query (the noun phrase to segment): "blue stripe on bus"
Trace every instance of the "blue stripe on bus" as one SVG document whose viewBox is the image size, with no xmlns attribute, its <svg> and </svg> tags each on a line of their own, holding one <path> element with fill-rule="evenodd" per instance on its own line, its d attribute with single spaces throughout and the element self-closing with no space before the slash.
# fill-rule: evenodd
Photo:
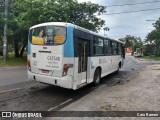
<svg viewBox="0 0 160 120">
<path fill-rule="evenodd" d="M 68 26 L 67 29 L 67 36 L 64 46 L 64 57 L 74 57 L 74 53 L 73 44 L 73 27 L 72 26 Z"/>
<path fill-rule="evenodd" d="M 28 39 L 28 45 L 27 54 L 30 55 L 31 49 L 30 51 L 31 47 L 31 44 L 29 38 Z"/>
</svg>

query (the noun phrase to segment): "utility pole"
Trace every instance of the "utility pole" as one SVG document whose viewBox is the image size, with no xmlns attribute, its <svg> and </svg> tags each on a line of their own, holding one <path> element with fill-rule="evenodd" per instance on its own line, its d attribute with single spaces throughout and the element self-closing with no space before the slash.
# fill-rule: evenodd
<svg viewBox="0 0 160 120">
<path fill-rule="evenodd" d="M 5 19 L 4 28 L 4 32 L 3 45 L 3 57 L 5 59 L 3 59 L 5 63 L 7 61 L 8 53 L 8 48 L 7 35 L 7 31 L 8 27 L 7 23 L 8 17 L 8 11 L 9 1 L 7 0 L 5 0 L 5 13 L 4 11 L 5 15 Z"/>
</svg>

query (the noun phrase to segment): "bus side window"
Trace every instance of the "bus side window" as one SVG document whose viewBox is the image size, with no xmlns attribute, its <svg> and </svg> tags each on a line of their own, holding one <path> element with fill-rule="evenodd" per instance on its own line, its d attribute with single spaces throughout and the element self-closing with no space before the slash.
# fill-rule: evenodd
<svg viewBox="0 0 160 120">
<path fill-rule="evenodd" d="M 113 55 L 113 52 L 112 41 L 110 41 L 110 54 Z"/>
<path fill-rule="evenodd" d="M 121 46 L 122 50 L 123 57 L 125 60 L 125 49 L 124 45 L 121 44 L 122 48 Z"/>
<path fill-rule="evenodd" d="M 121 55 L 122 55 L 122 47 L 121 43 L 118 43 L 118 54 Z"/>
<path fill-rule="evenodd" d="M 103 55 L 104 54 L 103 45 L 103 39 L 96 37 L 94 37 L 93 42 L 93 54 L 96 55 Z"/>
<path fill-rule="evenodd" d="M 113 41 L 112 42 L 112 53 L 113 55 L 117 55 L 118 54 L 118 50 L 116 49 L 118 49 L 117 44 L 117 42 Z"/>
<path fill-rule="evenodd" d="M 104 43 L 104 53 L 107 55 L 109 55 L 111 51 L 110 49 L 111 49 L 109 44 L 109 40 L 106 40 L 105 38 Z"/>
</svg>

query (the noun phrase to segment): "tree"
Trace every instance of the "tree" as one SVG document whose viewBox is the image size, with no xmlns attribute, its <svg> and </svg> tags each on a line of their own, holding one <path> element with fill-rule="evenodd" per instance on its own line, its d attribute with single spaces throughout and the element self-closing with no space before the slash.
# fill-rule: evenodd
<svg viewBox="0 0 160 120">
<path fill-rule="evenodd" d="M 4 25 L 3 15 L 4 13 L 3 14 L 4 8 L 4 1 L 0 1 L 0 55 L 3 55 L 3 35 L 4 31 L 3 33 Z"/>
<path fill-rule="evenodd" d="M 28 29 L 32 26 L 36 24 L 47 22 L 66 22 L 73 23 L 80 26 L 97 32 L 105 23 L 105 21 L 97 17 L 99 15 L 106 12 L 105 7 L 97 4 L 94 4 L 90 2 L 78 3 L 77 0 L 23 0 L 23 2 L 20 0 L 16 0 L 11 2 L 10 16 L 11 20 L 9 25 L 10 31 L 10 36 L 14 42 L 15 52 L 15 56 L 18 57 L 22 57 L 23 55 L 24 48 L 26 47 L 27 43 L 27 37 Z M 19 50 L 21 51 L 19 54 Z"/>
<path fill-rule="evenodd" d="M 127 48 L 128 47 L 132 47 L 132 55 L 133 53 L 133 52 L 137 50 L 139 48 L 141 48 L 141 54 L 142 52 L 142 41 L 140 37 L 133 36 L 129 35 L 126 35 L 126 37 L 118 39 L 121 40 L 119 41 L 125 42 L 125 47 Z"/>
<path fill-rule="evenodd" d="M 95 14 L 95 13 L 99 15 L 106 12 L 104 6 L 101 6 L 97 4 L 94 4 L 90 2 L 79 3 L 75 0 L 32 0 L 32 3 L 27 3 L 26 1 L 26 4 L 29 4 L 29 8 L 27 8 L 27 11 L 20 14 L 21 17 L 23 21 L 22 22 L 23 26 L 26 28 L 28 28 L 33 25 L 44 22 L 66 22 L 73 23 L 82 27 L 89 29 L 93 31 L 98 31 L 104 25 L 105 21 L 98 18 L 97 17 Z M 31 4 L 32 8 L 30 6 Z"/>
<path fill-rule="evenodd" d="M 157 55 L 160 55 L 160 17 L 153 25 L 153 26 L 155 29 L 151 31 L 151 32 L 147 34 L 145 42 L 147 45 L 150 45 L 154 47 L 155 49 L 154 53 Z"/>
</svg>

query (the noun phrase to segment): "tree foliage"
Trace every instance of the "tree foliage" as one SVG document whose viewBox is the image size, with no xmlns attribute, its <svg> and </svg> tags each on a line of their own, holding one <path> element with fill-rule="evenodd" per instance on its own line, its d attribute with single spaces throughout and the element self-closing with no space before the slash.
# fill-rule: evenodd
<svg viewBox="0 0 160 120">
<path fill-rule="evenodd" d="M 104 6 L 101 6 L 97 4 L 94 4 L 90 2 L 79 3 L 75 0 L 24 0 L 22 3 L 21 0 L 17 0 L 13 2 L 12 9 L 14 16 L 16 16 L 19 24 L 19 27 L 22 29 L 27 29 L 32 26 L 39 23 L 48 22 L 66 22 L 73 23 L 82 27 L 95 31 L 97 31 L 104 25 L 105 21 L 100 19 L 101 18 L 97 18 L 96 14 L 100 15 L 101 14 L 106 12 Z"/>
<path fill-rule="evenodd" d="M 126 37 L 118 39 L 121 41 L 125 43 L 125 47 L 127 48 L 128 47 L 132 47 L 132 55 L 133 53 L 134 52 L 138 50 L 136 49 L 140 49 L 142 46 L 142 41 L 140 37 L 133 36 L 129 35 L 126 35 Z"/>
<path fill-rule="evenodd" d="M 105 23 L 105 21 L 97 17 L 99 15 L 106 12 L 105 7 L 100 5 L 89 2 L 78 3 L 77 0 L 23 0 L 23 3 L 22 0 L 11 0 L 10 7 L 9 18 L 7 22 L 8 22 L 9 29 L 8 31 L 9 41 L 13 42 L 15 50 L 15 56 L 17 57 L 21 56 L 22 58 L 24 49 L 27 44 L 27 35 L 28 29 L 32 26 L 40 23 L 49 22 L 67 22 L 75 24 L 90 30 L 95 31 L 97 32 Z M 0 27 L 2 27 L 4 23 L 0 23 Z M 19 53 L 19 49 L 21 52 L 23 53 Z"/>
<path fill-rule="evenodd" d="M 141 47 L 141 43 L 142 41 L 140 37 L 133 36 L 129 35 L 126 35 L 126 37 L 118 39 L 121 40 L 119 41 L 125 42 L 125 47 L 133 47 L 133 46 L 137 48 L 140 47 Z"/>
<path fill-rule="evenodd" d="M 151 53 L 155 53 L 156 55 L 160 55 L 160 18 L 153 24 L 154 30 L 153 30 L 149 33 L 147 34 L 145 42 L 147 46 L 151 46 L 155 48 L 153 48 L 154 50 L 155 51 Z M 146 49 L 149 49 L 151 47 L 146 47 Z M 145 50 L 148 51 L 150 50 Z"/>
</svg>

